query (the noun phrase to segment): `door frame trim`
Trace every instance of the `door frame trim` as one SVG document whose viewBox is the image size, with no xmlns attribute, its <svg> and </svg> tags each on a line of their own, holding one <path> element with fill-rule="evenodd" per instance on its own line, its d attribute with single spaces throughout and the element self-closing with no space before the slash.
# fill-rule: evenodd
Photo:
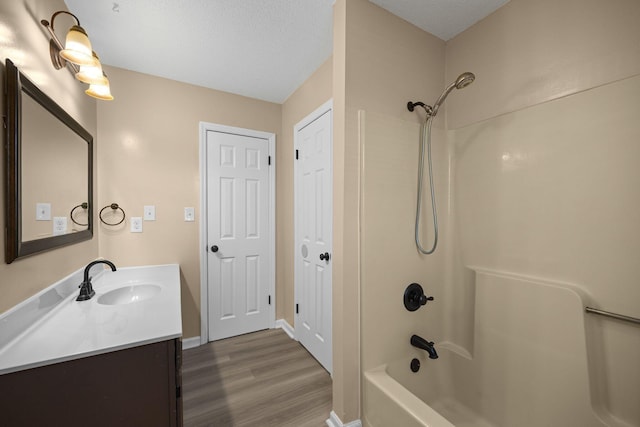
<svg viewBox="0 0 640 427">
<path fill-rule="evenodd" d="M 229 126 L 207 122 L 199 122 L 200 191 L 199 239 L 200 251 L 200 312 L 201 326 L 200 341 L 201 345 L 207 343 L 209 338 L 208 279 L 208 252 L 207 225 L 208 211 L 207 188 L 207 158 L 206 135 L 208 131 L 220 132 L 264 139 L 268 140 L 268 154 L 271 158 L 271 164 L 269 168 L 269 187 L 270 192 L 268 213 L 269 217 L 269 234 L 270 242 L 269 246 L 271 258 L 269 268 L 269 291 L 272 298 L 272 303 L 269 307 L 269 328 L 275 328 L 275 322 L 276 288 L 275 284 L 276 270 L 276 237 L 275 233 L 276 223 L 276 180 L 276 137 L 275 133 L 266 132 L 243 128 Z"/>
<path fill-rule="evenodd" d="M 300 256 L 296 249 L 296 242 L 300 232 L 296 208 L 296 201 L 297 187 L 299 184 L 297 180 L 298 172 L 298 163 L 293 155 L 293 163 L 294 190 L 293 194 L 294 234 L 293 242 L 294 254 L 294 289 L 293 308 L 295 339 L 299 341 L 300 328 L 294 323 L 298 321 L 298 316 L 295 309 L 298 297 L 300 294 L 300 272 L 298 266 L 298 257 Z M 330 175 L 333 184 L 333 98 L 331 98 L 305 117 L 294 126 L 294 151 L 299 148 L 299 131 L 313 122 L 329 111 L 331 112 L 331 133 L 330 137 L 331 143 L 331 155 Z M 331 301 L 331 317 L 333 326 L 333 301 Z M 333 354 L 333 331 L 332 329 L 331 350 Z M 331 241 L 331 251 L 333 254 L 333 235 Z M 331 279 L 332 291 L 333 296 L 333 277 Z M 331 198 L 332 212 L 333 210 L 333 199 Z M 333 228 L 333 218 L 332 220 L 332 230 Z M 333 195 L 333 186 L 331 190 Z"/>
</svg>

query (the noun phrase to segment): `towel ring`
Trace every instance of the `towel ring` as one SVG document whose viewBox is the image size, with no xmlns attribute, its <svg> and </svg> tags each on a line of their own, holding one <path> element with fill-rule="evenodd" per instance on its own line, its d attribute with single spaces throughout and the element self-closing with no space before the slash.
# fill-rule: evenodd
<svg viewBox="0 0 640 427">
<path fill-rule="evenodd" d="M 111 226 L 116 226 L 120 224 L 125 220 L 126 216 L 125 212 L 117 203 L 113 203 L 104 207 L 100 210 L 99 215 L 100 221 L 106 225 Z M 122 212 L 122 218 L 119 222 L 115 223 L 110 223 L 104 220 L 102 216 L 103 212 L 106 208 L 110 208 L 114 211 L 119 210 Z"/>
<path fill-rule="evenodd" d="M 88 203 L 86 202 L 84 202 L 76 206 L 71 210 L 70 215 L 72 222 L 79 226 L 88 226 L 88 222 L 85 224 L 77 222 L 74 218 L 74 216 L 73 216 L 76 209 L 81 208 L 85 210 L 88 209 Z"/>
</svg>

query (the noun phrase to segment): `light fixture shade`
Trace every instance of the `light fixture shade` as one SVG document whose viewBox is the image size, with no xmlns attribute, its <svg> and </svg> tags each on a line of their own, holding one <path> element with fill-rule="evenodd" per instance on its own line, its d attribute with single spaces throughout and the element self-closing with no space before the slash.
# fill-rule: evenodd
<svg viewBox="0 0 640 427">
<path fill-rule="evenodd" d="M 59 54 L 66 60 L 75 64 L 82 65 L 93 65 L 94 61 L 91 44 L 87 35 L 84 29 L 78 25 L 73 25 L 69 31 L 66 38 L 65 47 Z"/>
<path fill-rule="evenodd" d="M 95 63 L 92 65 L 81 65 L 78 73 L 75 74 L 75 77 L 82 82 L 88 84 L 104 85 L 108 85 L 108 80 L 104 76 L 100 61 L 96 53 L 94 52 L 92 53 Z"/>
<path fill-rule="evenodd" d="M 88 95 L 98 99 L 105 100 L 112 100 L 115 98 L 110 94 L 110 90 L 109 81 L 103 73 L 103 79 L 104 79 L 103 83 L 99 84 L 90 84 L 89 88 L 84 92 Z"/>
</svg>

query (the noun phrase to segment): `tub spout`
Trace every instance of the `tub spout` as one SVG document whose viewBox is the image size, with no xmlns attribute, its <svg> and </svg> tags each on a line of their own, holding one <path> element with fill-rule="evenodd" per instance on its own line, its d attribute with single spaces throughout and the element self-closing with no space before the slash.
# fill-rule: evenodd
<svg viewBox="0 0 640 427">
<path fill-rule="evenodd" d="M 428 341 L 423 338 L 415 334 L 411 336 L 410 341 L 411 345 L 424 350 L 429 354 L 429 359 L 437 359 L 438 355 L 435 349 L 433 342 Z"/>
</svg>

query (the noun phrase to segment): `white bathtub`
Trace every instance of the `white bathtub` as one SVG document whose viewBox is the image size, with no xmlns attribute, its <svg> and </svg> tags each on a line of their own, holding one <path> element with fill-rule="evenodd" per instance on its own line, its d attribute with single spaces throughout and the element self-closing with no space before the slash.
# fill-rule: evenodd
<svg viewBox="0 0 640 427">
<path fill-rule="evenodd" d="M 476 295 L 473 354 L 449 342 L 436 343 L 439 359 L 429 360 L 424 351 L 406 345 L 406 355 L 364 372 L 363 385 L 363 416 L 366 427 L 529 427 L 551 426 L 574 427 L 606 427 L 638 426 L 637 422 L 624 420 L 613 415 L 603 403 L 601 395 L 606 396 L 606 390 L 599 389 L 591 374 L 599 369 L 596 359 L 589 368 L 587 353 L 594 354 L 593 343 L 588 345 L 586 336 L 594 334 L 585 327 L 584 303 L 580 294 L 570 287 L 511 275 L 478 271 L 476 278 Z M 421 368 L 416 374 L 410 371 L 412 357 L 419 357 Z"/>
<path fill-rule="evenodd" d="M 453 386 L 454 360 L 462 357 L 444 347 L 438 346 L 439 359 L 433 360 L 423 357 L 419 358 L 421 365 L 420 370 L 415 373 L 410 370 L 411 358 L 401 359 L 366 372 L 364 376 L 364 412 L 367 425 L 373 427 L 401 426 L 406 427 L 495 427 L 475 411 L 456 399 Z"/>
</svg>

